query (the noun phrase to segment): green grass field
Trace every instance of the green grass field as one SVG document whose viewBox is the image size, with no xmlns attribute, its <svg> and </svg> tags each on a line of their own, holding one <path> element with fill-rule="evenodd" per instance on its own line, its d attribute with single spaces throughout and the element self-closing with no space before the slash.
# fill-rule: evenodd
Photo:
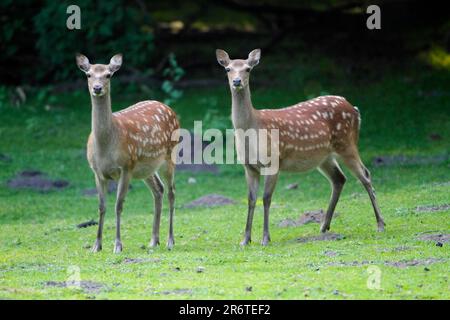
<svg viewBox="0 0 450 320">
<path fill-rule="evenodd" d="M 295 219 L 306 210 L 326 209 L 330 192 L 328 181 L 317 172 L 302 174 L 282 174 L 273 198 L 270 224 L 272 241 L 266 248 L 259 245 L 262 235 L 262 202 L 258 201 L 253 230 L 253 243 L 244 249 L 239 246 L 246 219 L 246 188 L 242 168 L 238 165 L 220 166 L 220 174 L 177 172 L 177 208 L 175 216 L 175 249 L 168 252 L 164 246 L 149 251 L 147 245 L 150 238 L 153 215 L 152 195 L 141 181 L 135 181 L 126 201 L 122 221 L 123 253 L 118 255 L 113 254 L 115 222 L 114 197 L 109 195 L 102 253 L 94 254 L 88 250 L 95 240 L 96 226 L 77 230 L 77 224 L 97 217 L 97 198 L 82 196 L 83 189 L 94 187 L 94 180 L 85 157 L 85 144 L 90 128 L 90 105 L 87 91 L 57 96 L 50 111 L 46 111 L 42 102 L 30 100 L 19 110 L 9 107 L 0 110 L 0 153 L 10 157 L 11 161 L 0 161 L 0 298 L 11 299 L 349 299 L 449 299 L 450 245 L 446 242 L 441 248 L 433 242 L 418 240 L 421 234 L 450 233 L 450 211 L 416 212 L 417 206 L 450 204 L 450 84 L 448 72 L 418 72 L 413 74 L 387 77 L 371 83 L 326 83 L 326 93 L 343 95 L 363 113 L 360 146 L 361 156 L 372 174 L 380 205 L 387 225 L 385 233 L 378 233 L 369 199 L 362 186 L 345 170 L 348 180 L 337 208 L 338 216 L 333 219 L 330 231 L 345 236 L 342 240 L 299 243 L 296 238 L 319 235 L 319 225 L 314 223 L 296 227 L 279 228 L 279 221 L 288 218 Z M 217 110 L 218 121 L 230 113 L 230 96 L 224 80 L 223 88 L 187 90 L 183 98 L 173 105 L 184 127 L 191 128 L 194 120 L 202 120 L 207 109 Z M 41 170 L 53 178 L 67 179 L 71 184 L 67 189 L 47 193 L 8 189 L 6 182 L 24 169 Z M 289 86 L 266 89 L 253 86 L 254 106 L 261 108 L 284 106 L 306 99 L 306 92 L 299 87 L 303 80 Z M 395 164 L 391 166 L 373 166 L 374 156 L 401 155 L 412 157 L 446 156 L 448 160 L 435 164 Z M 234 199 L 238 204 L 214 208 L 184 209 L 183 204 L 208 193 L 217 193 Z M 118 89 L 113 90 L 113 107 L 117 110 L 135 101 L 154 97 L 119 96 Z M 77 269 L 84 284 L 81 289 L 63 287 Z M 167 234 L 167 204 L 166 200 L 160 232 L 163 244 Z M 299 183 L 298 190 L 285 190 L 286 184 Z M 198 181 L 193 185 L 186 182 L 191 175 Z M 371 285 L 374 278 L 380 280 L 379 287 Z"/>
</svg>

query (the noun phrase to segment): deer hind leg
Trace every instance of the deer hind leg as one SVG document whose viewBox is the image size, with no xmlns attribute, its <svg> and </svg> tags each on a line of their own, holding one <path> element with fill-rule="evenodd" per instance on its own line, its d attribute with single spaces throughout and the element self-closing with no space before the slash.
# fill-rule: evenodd
<svg viewBox="0 0 450 320">
<path fill-rule="evenodd" d="M 330 226 L 333 215 L 342 190 L 346 181 L 346 178 L 342 171 L 337 162 L 334 158 L 329 158 L 319 166 L 319 170 L 330 182 L 332 188 L 332 192 L 328 208 L 323 222 L 322 223 L 320 231 L 324 233 L 330 229 Z"/>
<path fill-rule="evenodd" d="M 117 191 L 117 196 L 115 210 L 116 208 L 116 237 L 115 242 L 114 253 L 119 253 L 122 251 L 121 232 L 120 233 L 121 225 L 121 214 L 123 209 L 123 205 L 127 192 L 128 192 L 130 176 L 127 171 L 123 170 L 121 174 L 120 178 L 118 182 Z"/>
<path fill-rule="evenodd" d="M 160 223 L 162 207 L 162 203 L 164 191 L 164 186 L 162 182 L 157 173 L 144 180 L 146 184 L 152 192 L 154 200 L 154 219 L 153 223 L 152 236 L 149 245 L 151 247 L 155 247 L 159 245 L 159 237 Z"/>
<path fill-rule="evenodd" d="M 248 245 L 251 241 L 251 236 L 253 217 L 257 198 L 257 194 L 259 185 L 260 173 L 250 167 L 246 166 L 245 168 L 245 172 L 248 188 L 248 210 L 246 226 L 245 231 L 245 235 L 243 240 L 241 243 L 242 246 Z"/>
<path fill-rule="evenodd" d="M 102 250 L 102 238 L 104 221 L 105 213 L 106 213 L 105 198 L 107 186 L 107 180 L 101 178 L 97 175 L 95 175 L 96 189 L 97 189 L 99 204 L 98 213 L 99 211 L 99 218 L 97 235 L 95 243 L 91 250 L 93 252 L 98 252 Z"/>
<path fill-rule="evenodd" d="M 372 204 L 376 219 L 379 232 L 384 231 L 385 224 L 383 219 L 379 208 L 377 202 L 374 189 L 371 182 L 371 176 L 369 170 L 365 167 L 360 158 L 357 150 L 353 147 L 348 151 L 344 153 L 340 154 L 344 162 L 354 175 L 358 178 L 365 188 L 370 198 Z"/>
<path fill-rule="evenodd" d="M 166 183 L 168 187 L 169 212 L 169 232 L 167 244 L 167 248 L 170 250 L 173 248 L 174 244 L 173 223 L 175 207 L 175 185 L 174 181 L 175 169 L 175 165 L 172 161 L 168 161 L 164 173 L 164 178 Z"/>
<path fill-rule="evenodd" d="M 274 175 L 269 175 L 265 176 L 264 183 L 263 206 L 264 204 L 264 217 L 263 238 L 261 243 L 264 247 L 270 242 L 269 223 L 269 213 L 273 192 L 274 192 L 278 177 L 278 173 Z"/>
</svg>

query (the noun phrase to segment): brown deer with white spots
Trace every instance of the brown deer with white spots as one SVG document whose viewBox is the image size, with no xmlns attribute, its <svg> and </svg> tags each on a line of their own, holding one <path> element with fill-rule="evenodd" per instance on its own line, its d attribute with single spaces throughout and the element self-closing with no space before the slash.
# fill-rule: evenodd
<svg viewBox="0 0 450 320">
<path fill-rule="evenodd" d="M 112 57 L 109 64 L 90 64 L 88 58 L 78 53 L 76 60 L 78 67 L 86 74 L 92 107 L 92 131 L 87 142 L 87 156 L 89 164 L 94 173 L 99 200 L 99 219 L 97 237 L 92 252 L 99 252 L 102 248 L 102 238 L 104 219 L 106 210 L 105 199 L 108 180 L 118 180 L 116 203 L 115 207 L 116 215 L 116 234 L 114 252 L 118 253 L 122 251 L 122 246 L 120 229 L 122 208 L 131 179 L 142 179 L 151 190 L 154 198 L 154 217 L 152 237 L 150 243 L 151 247 L 157 246 L 159 242 L 159 232 L 164 186 L 158 174 L 160 168 L 163 173 L 163 177 L 168 187 L 169 213 L 169 233 L 167 246 L 170 250 L 174 246 L 173 225 L 175 194 L 174 176 L 175 164 L 171 158 L 172 150 L 177 146 L 179 124 L 175 112 L 161 102 L 155 101 L 142 101 L 118 112 L 113 113 L 111 108 L 110 87 L 110 78 L 122 65 L 122 55 L 118 54 Z"/>
<path fill-rule="evenodd" d="M 271 129 L 278 129 L 279 138 L 278 149 L 270 152 L 278 152 L 279 168 L 276 174 L 264 175 L 264 192 L 263 196 L 264 216 L 264 221 L 262 245 L 267 245 L 270 240 L 269 229 L 269 210 L 279 171 L 287 171 L 302 172 L 317 168 L 330 182 L 332 189 L 331 199 L 323 222 L 321 226 L 321 233 L 329 230 L 332 217 L 346 178 L 338 164 L 337 159 L 341 159 L 356 177 L 361 181 L 368 193 L 374 210 L 379 231 L 384 231 L 384 224 L 376 199 L 369 172 L 360 159 L 357 146 L 361 121 L 358 109 L 350 104 L 345 98 L 338 96 L 322 96 L 282 109 L 272 109 L 258 110 L 253 107 L 250 95 L 249 80 L 250 72 L 259 62 L 261 53 L 259 49 L 253 50 L 246 59 L 239 59 L 231 60 L 229 56 L 225 51 L 218 49 L 216 55 L 219 64 L 225 68 L 227 75 L 232 97 L 232 121 L 235 129 L 264 129 L 268 130 L 269 138 Z M 251 240 L 251 230 L 262 165 L 258 164 L 254 165 L 244 162 L 245 173 L 248 187 L 248 213 L 244 239 L 241 244 L 246 246 Z M 251 146 L 245 146 L 245 148 L 257 148 L 255 143 Z"/>
</svg>

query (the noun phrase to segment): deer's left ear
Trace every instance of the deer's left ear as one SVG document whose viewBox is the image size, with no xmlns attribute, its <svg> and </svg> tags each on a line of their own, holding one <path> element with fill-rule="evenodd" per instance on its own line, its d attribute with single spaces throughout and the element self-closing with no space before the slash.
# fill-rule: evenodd
<svg viewBox="0 0 450 320">
<path fill-rule="evenodd" d="M 252 67 L 253 67 L 260 63 L 259 62 L 261 57 L 261 51 L 260 49 L 256 49 L 252 51 L 249 54 L 247 61 L 248 64 Z"/>
<path fill-rule="evenodd" d="M 84 72 L 88 72 L 90 68 L 90 64 L 89 61 L 87 57 L 79 53 L 76 56 L 76 61 L 78 68 Z"/>
<path fill-rule="evenodd" d="M 228 54 L 226 51 L 219 49 L 217 49 L 216 52 L 216 57 L 218 62 L 221 66 L 226 67 L 229 65 L 230 61 L 230 59 Z"/>
<path fill-rule="evenodd" d="M 108 66 L 111 72 L 113 72 L 113 73 L 119 70 L 122 64 L 122 53 L 121 55 L 120 53 L 115 55 L 111 58 L 109 66 Z"/>
</svg>

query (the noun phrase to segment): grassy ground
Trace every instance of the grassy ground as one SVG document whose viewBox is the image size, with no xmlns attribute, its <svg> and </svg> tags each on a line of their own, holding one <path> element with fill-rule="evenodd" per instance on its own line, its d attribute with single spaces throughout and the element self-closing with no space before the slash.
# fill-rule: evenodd
<svg viewBox="0 0 450 320">
<path fill-rule="evenodd" d="M 237 165 L 220 167 L 220 174 L 178 172 L 177 177 L 177 207 L 175 224 L 176 246 L 171 252 L 162 247 L 149 251 L 146 247 L 150 237 L 152 221 L 152 197 L 142 182 L 135 181 L 127 199 L 122 220 L 123 254 L 112 254 L 114 234 L 113 196 L 109 196 L 103 250 L 97 254 L 90 253 L 88 247 L 94 242 L 96 227 L 76 229 L 78 223 L 97 217 L 95 197 L 81 196 L 82 190 L 94 187 L 93 177 L 85 158 L 85 142 L 90 129 L 90 108 L 86 92 L 58 96 L 53 104 L 58 107 L 45 112 L 42 103 L 30 101 L 19 111 L 8 108 L 2 111 L 0 122 L 0 152 L 11 157 L 11 162 L 0 162 L 0 298 L 101 299 L 124 298 L 153 299 L 210 299 L 362 299 L 366 298 L 405 299 L 449 299 L 449 243 L 440 246 L 416 239 L 420 233 L 450 233 L 449 210 L 417 213 L 414 208 L 419 205 L 449 204 L 450 163 L 374 167 L 371 160 L 378 155 L 436 156 L 449 154 L 450 118 L 449 73 L 423 73 L 388 77 L 369 84 L 347 83 L 326 83 L 328 93 L 344 95 L 361 110 L 363 119 L 360 143 L 361 155 L 372 173 L 374 184 L 387 226 L 386 232 L 378 233 L 368 197 L 355 179 L 349 179 L 337 208 L 339 215 L 333 220 L 331 231 L 345 236 L 343 240 L 297 243 L 296 238 L 319 235 L 319 225 L 313 223 L 298 227 L 280 228 L 277 223 L 286 218 L 297 218 L 303 211 L 326 208 L 330 192 L 328 182 L 318 173 L 281 175 L 274 197 L 271 215 L 271 243 L 267 248 L 259 245 L 262 234 L 262 208 L 259 200 L 255 217 L 253 243 L 244 249 L 239 246 L 246 218 L 246 190 L 242 168 Z M 173 105 L 185 127 L 192 127 L 192 120 L 203 119 L 206 109 L 218 110 L 216 122 L 229 113 L 230 100 L 225 86 L 214 89 L 187 91 L 183 99 Z M 23 169 L 38 169 L 55 178 L 70 180 L 70 188 L 45 194 L 7 189 L 5 182 Z M 254 87 L 254 105 L 262 107 L 284 106 L 305 99 L 309 93 L 298 89 L 295 83 L 290 86 L 268 89 Z M 236 200 L 236 205 L 205 209 L 182 209 L 183 204 L 207 193 L 219 193 Z M 72 276 L 77 269 L 85 285 L 84 290 L 58 286 Z M 116 97 L 113 93 L 114 108 L 118 109 L 134 100 L 148 97 Z M 167 235 L 167 211 L 162 218 L 162 239 Z M 299 182 L 299 189 L 286 191 L 283 187 L 292 182 Z M 368 285 L 380 275 L 380 288 Z M 194 175 L 198 182 L 194 186 L 186 183 Z M 417 265 L 400 267 L 395 262 L 404 262 Z M 436 133 L 442 138 L 429 139 Z"/>
</svg>

